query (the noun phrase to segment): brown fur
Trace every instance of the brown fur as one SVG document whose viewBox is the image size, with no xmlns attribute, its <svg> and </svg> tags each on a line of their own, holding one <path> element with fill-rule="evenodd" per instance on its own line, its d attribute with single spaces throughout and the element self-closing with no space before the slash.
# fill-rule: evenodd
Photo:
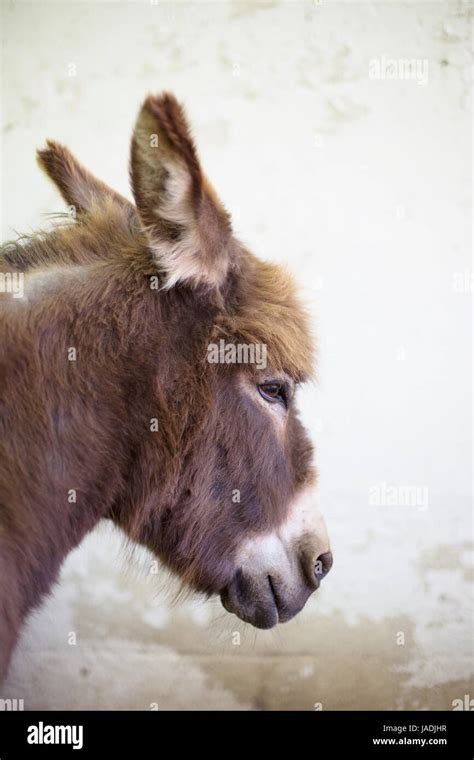
<svg viewBox="0 0 474 760">
<path fill-rule="evenodd" d="M 135 209 L 131 203 L 94 176 L 78 162 L 68 149 L 55 141 L 47 140 L 47 148 L 37 151 L 37 159 L 39 165 L 57 186 L 66 203 L 74 208 L 77 214 L 89 213 L 94 203 L 102 203 L 107 199 L 111 200 L 132 218 L 136 215 Z"/>
<path fill-rule="evenodd" d="M 197 285 L 207 281 L 219 285 L 224 281 L 229 265 L 230 219 L 202 171 L 182 108 L 172 96 L 166 93 L 160 97 L 147 97 L 138 117 L 132 142 L 130 170 L 132 186 L 138 211 L 158 260 L 165 263 L 169 271 L 168 285 L 186 279 Z"/>
<path fill-rule="evenodd" d="M 306 314 L 298 302 L 290 276 L 274 265 L 260 262 L 232 238 L 227 215 L 204 179 L 183 113 L 171 95 L 147 99 L 139 117 L 132 144 L 131 177 L 138 210 L 84 170 L 67 150 L 53 143 L 39 154 L 41 166 L 59 187 L 66 201 L 79 207 L 78 219 L 4 247 L 2 271 L 25 271 L 26 302 L 13 301 L 7 293 L 0 300 L 0 679 L 5 670 L 22 621 L 55 581 L 64 558 L 102 518 L 110 518 L 133 539 L 149 547 L 191 587 L 209 594 L 221 592 L 235 574 L 234 557 L 243 538 L 273 529 L 285 520 L 291 498 L 313 478 L 312 448 L 291 404 L 287 413 L 283 435 L 278 436 L 268 414 L 256 407 L 240 383 L 254 384 L 283 371 L 299 383 L 312 372 L 312 346 Z M 268 368 L 263 374 L 253 366 L 208 364 L 206 346 L 221 336 L 233 342 L 264 343 L 268 348 Z M 152 129 L 159 133 L 160 149 L 150 155 L 146 137 Z M 170 196 L 169 181 L 181 182 L 187 177 L 180 200 Z M 182 204 L 176 212 L 179 224 L 168 217 L 174 202 Z M 157 274 L 164 288 L 153 289 L 150 282 Z M 240 504 L 231 500 L 233 489 L 241 490 Z M 76 361 L 67 360 L 70 347 L 77 349 Z M 158 433 L 150 428 L 157 419 Z M 73 488 L 77 501 L 69 500 Z"/>
</svg>

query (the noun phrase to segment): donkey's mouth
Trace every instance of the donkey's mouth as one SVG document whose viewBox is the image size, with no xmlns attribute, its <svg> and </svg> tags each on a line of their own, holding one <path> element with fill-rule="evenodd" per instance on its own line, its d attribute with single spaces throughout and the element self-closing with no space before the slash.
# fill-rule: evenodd
<svg viewBox="0 0 474 760">
<path fill-rule="evenodd" d="M 221 593 L 221 601 L 225 609 L 229 612 L 235 614 L 243 621 L 249 623 L 258 629 L 270 629 L 278 623 L 286 622 L 293 618 L 304 606 L 314 588 L 305 587 L 296 594 L 289 594 L 284 585 L 278 582 L 270 575 L 255 578 L 245 574 L 238 569 L 232 581 Z"/>
<path fill-rule="evenodd" d="M 236 603 L 236 599 L 233 596 L 232 592 L 227 587 L 221 594 L 221 601 L 224 607 L 227 611 L 236 615 L 244 622 L 248 623 L 259 629 L 269 629 L 274 627 L 279 621 L 278 610 L 274 601 L 270 599 L 258 605 L 257 600 L 249 600 L 249 602 L 244 604 L 240 603 Z"/>
</svg>

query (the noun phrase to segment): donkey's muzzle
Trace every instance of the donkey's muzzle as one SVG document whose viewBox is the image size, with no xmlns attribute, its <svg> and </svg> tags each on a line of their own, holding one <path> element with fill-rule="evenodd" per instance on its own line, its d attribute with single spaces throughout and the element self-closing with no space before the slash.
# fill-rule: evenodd
<svg viewBox="0 0 474 760">
<path fill-rule="evenodd" d="M 332 553 L 328 551 L 320 555 L 316 561 L 313 573 L 300 572 L 296 577 L 287 579 L 278 573 L 255 576 L 239 568 L 232 581 L 221 594 L 221 600 L 224 607 L 227 611 L 236 614 L 241 620 L 261 629 L 269 629 L 277 624 L 289 621 L 302 610 L 311 594 L 318 588 L 322 579 L 327 575 L 333 563 Z"/>
<path fill-rule="evenodd" d="M 311 485 L 297 495 L 289 506 L 286 520 L 274 531 L 254 535 L 243 541 L 233 559 L 234 573 L 230 582 L 221 594 L 221 599 L 225 609 L 258 628 L 266 629 L 290 620 L 302 610 L 311 594 L 316 590 L 331 568 L 333 561 L 325 521 L 317 506 L 317 494 Z"/>
</svg>

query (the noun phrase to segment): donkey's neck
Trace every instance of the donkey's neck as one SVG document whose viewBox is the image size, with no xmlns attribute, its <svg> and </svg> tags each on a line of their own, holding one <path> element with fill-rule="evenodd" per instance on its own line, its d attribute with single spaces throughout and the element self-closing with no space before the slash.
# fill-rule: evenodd
<svg viewBox="0 0 474 760">
<path fill-rule="evenodd" d="M 141 368 L 134 359 L 138 352 L 133 347 L 148 308 L 140 309 L 140 297 L 131 298 L 132 283 L 121 282 L 114 268 L 102 266 L 39 271 L 30 275 L 34 284 L 30 296 L 8 307 L 5 323 L 0 318 L 0 364 L 2 371 L 2 414 L 0 418 L 0 455 L 5 471 L 1 472 L 0 505 L 9 526 L 9 551 L 22 593 L 20 615 L 34 606 L 55 580 L 65 557 L 108 512 L 122 489 L 136 430 L 135 412 Z"/>
<path fill-rule="evenodd" d="M 1 358 L 6 377 L 5 429 L 3 458 L 10 468 L 9 479 L 16 487 L 5 501 L 15 536 L 13 551 L 23 590 L 22 614 L 35 605 L 50 588 L 65 557 L 102 518 L 112 516 L 133 537 L 139 539 L 148 513 L 157 507 L 157 495 L 172 483 L 183 424 L 178 378 L 187 362 L 197 334 L 210 315 L 201 315 L 192 306 L 188 292 L 158 293 L 151 288 L 147 272 L 115 260 L 98 264 L 33 274 L 33 296 L 11 316 Z M 144 471 L 155 473 L 151 482 L 142 477 Z M 170 409 L 170 395 L 176 406 Z"/>
</svg>

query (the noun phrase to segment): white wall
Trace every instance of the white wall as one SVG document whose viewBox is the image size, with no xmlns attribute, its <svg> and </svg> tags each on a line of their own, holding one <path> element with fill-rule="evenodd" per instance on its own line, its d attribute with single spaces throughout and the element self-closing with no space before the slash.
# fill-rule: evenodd
<svg viewBox="0 0 474 760">
<path fill-rule="evenodd" d="M 211 2 L 173 3 L 10 3 L 4 7 L 2 238 L 45 223 L 43 214 L 63 208 L 56 194 L 34 165 L 34 151 L 49 137 L 65 142 L 90 169 L 127 195 L 127 148 L 137 108 L 148 91 L 173 90 L 187 106 L 206 170 L 234 217 L 236 229 L 257 255 L 291 264 L 314 314 L 321 345 L 319 384 L 303 392 L 300 405 L 317 444 L 323 500 L 332 534 L 336 564 L 320 596 L 295 625 L 313 627 L 325 618 L 336 640 L 341 627 L 395 621 L 374 645 L 374 657 L 391 660 L 385 651 L 404 619 L 413 646 L 400 667 L 409 675 L 397 687 L 408 705 L 410 688 L 422 688 L 429 707 L 431 685 L 447 685 L 442 697 L 448 706 L 472 668 L 468 603 L 472 566 L 472 420 L 472 287 L 463 287 L 463 276 L 471 277 L 471 134 L 469 45 L 470 25 L 468 3 Z M 111 561 L 96 565 L 96 552 L 113 552 L 118 539 L 98 533 L 79 550 L 65 568 L 63 589 L 31 629 L 30 649 L 53 646 L 47 615 L 59 616 L 71 604 L 71 616 L 99 580 L 105 597 L 119 588 L 119 569 Z M 422 501 L 414 506 L 373 505 L 370 498 L 381 483 L 421 488 Z M 418 79 L 372 79 L 368 73 L 383 59 L 417 59 Z M 21 656 L 9 685 L 39 700 Z M 346 684 L 347 703 L 334 691 L 334 704 L 357 707 L 361 698 Z M 371 697 L 371 707 L 393 706 L 395 697 L 383 691 Z M 290 626 L 280 634 L 281 648 L 291 652 L 296 629 Z M 144 594 L 138 615 L 153 615 L 154 599 Z M 53 706 L 62 688 L 53 678 L 49 686 Z M 347 661 L 347 644 L 340 642 L 335 661 Z M 387 685 L 393 682 L 397 664 L 387 669 Z M 361 667 L 349 659 L 346 669 Z"/>
</svg>

